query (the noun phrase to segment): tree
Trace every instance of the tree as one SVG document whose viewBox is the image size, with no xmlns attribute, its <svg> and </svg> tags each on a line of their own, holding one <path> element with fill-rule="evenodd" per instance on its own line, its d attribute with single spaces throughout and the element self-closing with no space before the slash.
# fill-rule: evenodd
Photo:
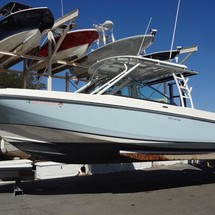
<svg viewBox="0 0 215 215">
<path fill-rule="evenodd" d="M 0 88 L 23 88 L 23 75 L 20 73 L 1 72 L 0 75 Z M 30 89 L 45 89 L 46 87 L 47 86 L 43 83 L 37 83 L 36 78 L 36 77 L 30 74 L 29 73 L 27 80 L 27 88 Z"/>
</svg>

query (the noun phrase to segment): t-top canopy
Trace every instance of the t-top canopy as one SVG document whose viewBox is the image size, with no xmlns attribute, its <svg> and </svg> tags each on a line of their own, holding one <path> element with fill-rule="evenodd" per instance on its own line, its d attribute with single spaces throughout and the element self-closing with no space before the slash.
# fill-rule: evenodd
<svg viewBox="0 0 215 215">
<path fill-rule="evenodd" d="M 178 74 L 186 74 L 186 76 L 194 75 L 199 74 L 195 71 L 188 70 L 186 66 L 180 64 L 169 62 L 142 57 L 132 56 L 116 56 L 118 57 L 113 57 L 102 60 L 96 63 L 90 67 L 89 72 L 90 75 L 98 76 L 103 77 L 114 77 L 126 70 L 130 70 L 130 69 L 134 68 L 135 65 L 139 64 L 133 71 L 129 73 L 128 77 L 129 77 L 136 80 L 145 81 L 153 81 L 170 77 L 172 77 L 173 73 Z"/>
</svg>

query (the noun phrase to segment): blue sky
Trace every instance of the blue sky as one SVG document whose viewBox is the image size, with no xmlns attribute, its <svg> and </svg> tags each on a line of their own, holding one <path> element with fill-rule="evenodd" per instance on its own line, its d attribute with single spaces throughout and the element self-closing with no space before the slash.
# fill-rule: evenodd
<svg viewBox="0 0 215 215">
<path fill-rule="evenodd" d="M 76 20 L 76 24 L 78 25 L 78 29 L 91 28 L 94 23 L 102 23 L 106 20 L 112 20 L 114 24 L 114 34 L 116 39 L 120 39 L 124 37 L 143 34 L 145 31 L 150 18 L 152 17 L 150 28 L 156 28 L 158 31 L 155 37 L 155 42 L 146 52 L 150 52 L 166 50 L 170 49 L 178 0 L 107 0 L 63 0 L 64 15 L 65 14 L 75 9 L 79 9 L 79 16 Z M 189 82 L 193 89 L 192 94 L 195 108 L 211 111 L 215 112 L 215 56 L 214 52 L 215 48 L 215 27 L 214 23 L 215 19 L 215 0 L 181 0 L 178 20 L 174 43 L 174 48 L 179 45 L 186 47 L 187 46 L 198 45 L 199 50 L 195 53 L 192 56 L 186 63 L 189 68 L 197 71 L 201 74 L 195 77 L 191 77 Z M 53 13 L 56 19 L 61 16 L 61 0 L 19 0 L 18 2 L 33 6 L 48 6 Z M 1 0 L 1 6 L 9 2 L 5 0 Z M 63 83 L 58 83 L 57 86 L 63 85 Z"/>
</svg>

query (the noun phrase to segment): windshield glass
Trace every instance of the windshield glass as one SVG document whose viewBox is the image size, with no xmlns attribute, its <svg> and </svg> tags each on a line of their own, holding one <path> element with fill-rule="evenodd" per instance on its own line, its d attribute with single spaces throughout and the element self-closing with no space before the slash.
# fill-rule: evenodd
<svg viewBox="0 0 215 215">
<path fill-rule="evenodd" d="M 104 94 L 104 95 L 108 94 L 112 95 L 129 97 L 133 98 L 140 99 L 148 100 L 173 104 L 173 102 L 165 95 L 161 92 L 160 88 L 162 88 L 163 84 L 158 84 L 154 86 L 153 87 L 143 83 L 144 82 L 137 81 L 130 79 L 125 79 L 110 87 L 109 88 L 107 82 L 110 80 L 107 78 L 102 78 L 104 79 L 100 79 L 95 82 L 94 82 L 83 90 L 82 89 L 81 93 L 94 94 Z M 105 87 L 107 88 L 104 92 L 100 93 Z"/>
</svg>

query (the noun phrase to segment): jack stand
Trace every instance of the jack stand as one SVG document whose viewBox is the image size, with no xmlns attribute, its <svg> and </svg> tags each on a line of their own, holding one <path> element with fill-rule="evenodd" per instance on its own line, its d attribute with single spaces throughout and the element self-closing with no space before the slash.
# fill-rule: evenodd
<svg viewBox="0 0 215 215">
<path fill-rule="evenodd" d="M 23 190 L 21 185 L 21 181 L 20 178 L 16 180 L 14 185 L 13 190 L 14 196 L 19 195 L 23 195 Z"/>
</svg>

